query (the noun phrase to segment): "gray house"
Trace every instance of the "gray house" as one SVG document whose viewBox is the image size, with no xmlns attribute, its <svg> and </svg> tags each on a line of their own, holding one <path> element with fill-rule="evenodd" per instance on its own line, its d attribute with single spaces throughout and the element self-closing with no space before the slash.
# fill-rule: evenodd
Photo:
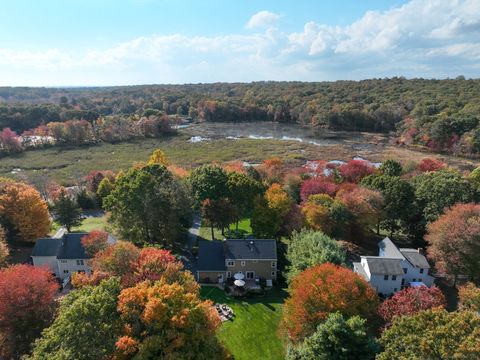
<svg viewBox="0 0 480 360">
<path fill-rule="evenodd" d="M 65 279 L 75 272 L 85 272 L 89 273 L 91 270 L 87 262 L 89 258 L 86 253 L 81 241 L 81 237 L 88 235 L 88 233 L 73 233 L 59 232 L 57 237 L 37 239 L 31 255 L 34 266 L 48 266 L 57 278 Z M 111 245 L 116 240 L 109 235 L 108 241 Z"/>
<path fill-rule="evenodd" d="M 276 241 L 268 239 L 229 239 L 224 241 L 199 241 L 199 248 L 197 275 L 197 281 L 206 283 L 211 282 L 222 284 L 236 273 L 242 273 L 247 281 L 254 281 L 258 279 L 273 280 L 277 279 L 277 256 Z"/>
</svg>

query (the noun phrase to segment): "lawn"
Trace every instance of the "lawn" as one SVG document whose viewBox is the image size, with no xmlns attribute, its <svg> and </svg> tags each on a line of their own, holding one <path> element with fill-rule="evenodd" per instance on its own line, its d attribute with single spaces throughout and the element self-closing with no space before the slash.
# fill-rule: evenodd
<svg viewBox="0 0 480 360">
<path fill-rule="evenodd" d="M 231 307 L 235 315 L 233 320 L 223 323 L 218 333 L 218 337 L 226 347 L 234 356 L 235 360 L 250 360 L 254 359 L 271 360 L 284 359 L 285 356 L 283 344 L 278 335 L 278 326 L 280 319 L 282 306 L 286 293 L 283 289 L 274 288 L 262 297 L 256 297 L 248 299 L 239 300 L 226 296 L 225 292 L 215 287 L 210 287 L 206 286 L 201 288 L 201 294 L 202 298 L 211 300 L 216 303 L 226 303 Z"/>
<path fill-rule="evenodd" d="M 252 230 L 250 225 L 250 221 L 249 217 L 244 219 L 240 220 L 238 228 L 239 237 L 244 237 L 252 234 Z M 199 232 L 199 236 L 207 240 L 211 240 L 211 228 L 203 225 L 203 222 Z M 221 233 L 221 230 L 214 228 L 214 235 L 216 240 L 220 240 L 224 238 Z M 235 232 L 236 228 L 236 224 L 230 224 L 230 232 Z"/>
<path fill-rule="evenodd" d="M 72 232 L 89 232 L 93 230 L 102 230 L 110 232 L 110 227 L 107 221 L 108 219 L 107 214 L 101 214 L 99 217 L 98 214 L 87 214 L 87 217 L 82 220 L 82 224 L 80 226 L 72 228 Z M 51 231 L 49 235 L 54 235 L 60 227 L 59 223 L 53 222 Z"/>
</svg>

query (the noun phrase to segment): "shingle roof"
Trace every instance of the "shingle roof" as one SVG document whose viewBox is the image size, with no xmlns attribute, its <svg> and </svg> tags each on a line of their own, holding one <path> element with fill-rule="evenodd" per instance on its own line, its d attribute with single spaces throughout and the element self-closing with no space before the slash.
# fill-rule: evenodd
<svg viewBox="0 0 480 360">
<path fill-rule="evenodd" d="M 396 258 L 402 258 L 403 260 L 403 256 L 401 253 L 394 243 L 392 242 L 390 238 L 387 237 L 380 241 L 378 245 L 380 249 L 384 251 L 384 255 L 385 257 Z"/>
<path fill-rule="evenodd" d="M 390 258 L 380 257 L 361 257 L 366 258 L 370 272 L 371 274 L 378 275 L 400 275 L 404 274 L 403 270 L 400 264 L 401 259 Z"/>
<path fill-rule="evenodd" d="M 225 241 L 226 245 L 225 250 L 225 259 L 260 259 L 277 259 L 276 242 L 275 240 L 259 239 L 230 239 Z"/>
<path fill-rule="evenodd" d="M 198 258 L 198 262 L 197 267 L 198 271 L 225 271 L 226 269 L 224 251 L 224 243 L 221 241 L 212 241 L 200 240 L 199 243 Z"/>
<path fill-rule="evenodd" d="M 55 256 L 59 259 L 89 259 L 81 243 L 81 237 L 89 234 L 85 233 L 68 233 L 59 238 L 44 238 L 37 240 L 37 241 L 32 251 L 32 256 Z"/>
<path fill-rule="evenodd" d="M 85 252 L 85 250 L 81 242 L 81 238 L 89 233 L 67 233 L 62 238 L 62 246 L 58 254 L 58 259 L 87 259 L 89 258 Z"/>
<path fill-rule="evenodd" d="M 419 268 L 429 269 L 431 267 L 430 266 L 427 260 L 424 255 L 418 252 L 418 250 L 412 249 L 400 249 L 400 251 L 403 255 L 414 267 Z"/>
<path fill-rule="evenodd" d="M 61 239 L 53 238 L 43 238 L 37 240 L 34 247 L 32 251 L 32 256 L 57 256 L 59 250 L 61 246 L 62 241 Z"/>
</svg>

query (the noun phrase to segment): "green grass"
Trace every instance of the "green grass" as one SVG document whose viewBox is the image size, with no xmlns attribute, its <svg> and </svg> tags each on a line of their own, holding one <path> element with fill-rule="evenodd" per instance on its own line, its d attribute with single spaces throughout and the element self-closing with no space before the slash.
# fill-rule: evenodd
<svg viewBox="0 0 480 360">
<path fill-rule="evenodd" d="M 102 216 L 90 217 L 85 218 L 80 226 L 71 228 L 73 232 L 89 232 L 93 230 L 102 230 L 110 232 L 111 230 L 107 220 L 108 218 L 106 214 Z M 59 223 L 53 222 L 51 231 L 49 235 L 54 235 L 60 227 Z"/>
<path fill-rule="evenodd" d="M 299 157 L 304 158 L 304 149 L 310 150 L 311 158 L 314 158 L 315 147 L 297 142 L 269 140 L 262 140 L 244 139 L 232 141 L 227 139 L 196 143 L 187 142 L 191 135 L 182 134 L 168 138 L 146 139 L 116 144 L 103 143 L 98 145 L 69 148 L 54 147 L 27 151 L 22 153 L 0 158 L 0 176 L 5 176 L 28 180 L 33 183 L 43 182 L 47 179 L 54 180 L 65 185 L 73 185 L 90 171 L 110 169 L 116 172 L 123 169 L 127 169 L 137 162 L 147 161 L 152 152 L 158 148 L 162 149 L 170 162 L 187 168 L 206 163 L 216 162 L 221 163 L 234 160 L 257 162 L 273 156 L 278 156 L 286 159 Z M 11 174 L 16 169 L 22 169 L 18 174 Z"/>
<path fill-rule="evenodd" d="M 210 287 L 206 286 L 201 288 L 201 294 L 202 298 L 211 300 L 216 303 L 224 303 L 229 305 L 232 309 L 234 313 L 234 319 L 223 323 L 217 335 L 220 340 L 234 356 L 236 360 L 250 360 L 254 359 L 271 360 L 284 359 L 285 355 L 282 342 L 278 335 L 278 326 L 281 316 L 281 312 L 283 301 L 286 295 L 284 290 L 275 288 L 268 292 L 262 297 L 255 297 L 247 299 L 239 300 L 226 296 L 225 292 L 215 287 Z"/>
<path fill-rule="evenodd" d="M 244 219 L 240 220 L 238 230 L 240 235 L 246 236 L 252 234 L 252 230 L 250 225 L 250 221 L 249 217 Z M 199 236 L 207 240 L 211 240 L 211 228 L 202 224 L 199 232 Z M 221 235 L 221 230 L 214 228 L 215 239 L 222 239 L 225 237 Z M 236 224 L 230 224 L 230 230 L 235 233 L 236 228 Z"/>
</svg>

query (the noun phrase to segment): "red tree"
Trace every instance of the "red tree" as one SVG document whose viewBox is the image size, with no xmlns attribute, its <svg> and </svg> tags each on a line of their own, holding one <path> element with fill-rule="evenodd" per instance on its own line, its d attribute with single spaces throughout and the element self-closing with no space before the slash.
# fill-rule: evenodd
<svg viewBox="0 0 480 360">
<path fill-rule="evenodd" d="M 428 232 L 425 238 L 430 245 L 427 249 L 428 255 L 435 263 L 435 267 L 442 272 L 451 275 L 456 280 L 458 274 L 470 275 L 472 279 L 480 279 L 480 205 L 476 204 L 458 204 L 449 209 L 434 222 L 428 225 Z"/>
<path fill-rule="evenodd" d="M 49 270 L 29 265 L 14 265 L 0 271 L 0 357 L 5 359 L 16 358 L 29 352 L 31 342 L 40 335 L 41 331 L 48 325 L 52 318 L 55 307 L 54 297 L 58 289 L 58 285 Z"/>
<path fill-rule="evenodd" d="M 6 128 L 1 131 L 0 132 L 0 150 L 2 150 L 8 153 L 14 152 L 18 152 L 23 150 L 22 146 L 15 131 L 13 131 L 9 128 Z"/>
<path fill-rule="evenodd" d="M 440 161 L 440 160 L 429 158 L 425 158 L 417 165 L 417 169 L 422 172 L 435 171 L 439 170 L 446 167 L 446 164 Z"/>
<path fill-rule="evenodd" d="M 419 287 L 408 287 L 398 292 L 393 296 L 382 303 L 379 309 L 379 314 L 385 322 L 387 327 L 391 324 L 392 320 L 395 316 L 412 315 L 424 310 L 435 308 L 445 308 L 446 300 L 442 292 L 435 286 L 429 288 L 425 286 Z"/>
<path fill-rule="evenodd" d="M 374 173 L 375 169 L 371 164 L 366 161 L 362 160 L 353 160 L 341 165 L 339 168 L 339 172 L 342 177 L 345 181 L 350 182 L 357 183 L 365 177 Z"/>
<path fill-rule="evenodd" d="M 302 184 L 300 190 L 300 196 L 302 201 L 307 201 L 310 195 L 319 194 L 327 194 L 331 196 L 334 196 L 337 189 L 337 185 L 321 177 L 315 177 L 317 178 L 306 179 Z"/>
<path fill-rule="evenodd" d="M 290 297 L 285 301 L 282 323 L 282 327 L 289 339 L 294 342 L 300 341 L 314 332 L 319 324 L 325 320 L 331 312 L 339 312 L 345 316 L 358 315 L 368 319 L 375 319 L 378 303 L 378 297 L 374 289 L 362 278 L 348 269 L 328 263 L 309 268 L 293 278 L 290 288 Z"/>
<path fill-rule="evenodd" d="M 106 171 L 91 171 L 85 178 L 85 179 L 87 183 L 87 189 L 92 192 L 95 193 L 97 192 L 99 184 L 104 178 L 108 178 L 112 183 L 115 181 L 115 175 L 112 171 L 108 170 L 104 170 Z"/>
<path fill-rule="evenodd" d="M 88 256 L 93 257 L 97 253 L 107 248 L 108 244 L 108 233 L 104 231 L 98 230 L 92 230 L 88 235 L 81 237 L 81 242 L 86 251 Z"/>
</svg>

